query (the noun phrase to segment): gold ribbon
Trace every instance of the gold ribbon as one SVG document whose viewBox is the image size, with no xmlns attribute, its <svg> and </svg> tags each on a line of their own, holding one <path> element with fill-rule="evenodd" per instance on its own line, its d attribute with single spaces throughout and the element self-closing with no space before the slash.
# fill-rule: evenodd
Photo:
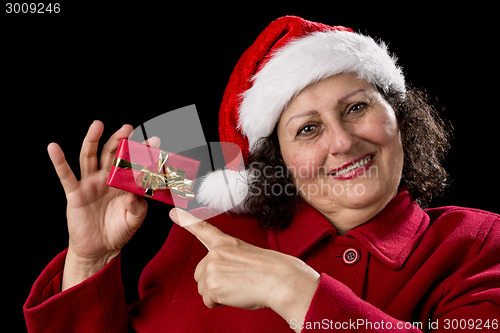
<svg viewBox="0 0 500 333">
<path fill-rule="evenodd" d="M 191 190 L 193 186 L 193 180 L 185 179 L 186 171 L 170 166 L 165 167 L 165 163 L 168 158 L 168 153 L 164 151 L 160 150 L 158 166 L 158 171 L 154 172 L 144 166 L 116 157 L 113 162 L 113 166 L 125 169 L 130 169 L 142 172 L 142 187 L 145 188 L 145 196 L 152 198 L 155 190 L 168 189 L 182 199 L 194 200 L 194 194 Z"/>
</svg>

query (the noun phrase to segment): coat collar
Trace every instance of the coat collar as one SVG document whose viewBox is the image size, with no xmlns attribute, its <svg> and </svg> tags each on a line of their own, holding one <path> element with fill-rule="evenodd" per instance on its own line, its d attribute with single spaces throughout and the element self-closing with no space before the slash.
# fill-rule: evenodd
<svg viewBox="0 0 500 333">
<path fill-rule="evenodd" d="M 429 217 L 410 196 L 407 189 L 403 187 L 400 191 L 379 214 L 364 224 L 349 231 L 345 236 L 354 238 L 374 256 L 388 267 L 394 270 L 399 270 L 421 239 L 429 224 Z M 336 231 L 326 218 L 318 211 L 304 201 L 300 201 L 291 223 L 290 227 L 270 233 L 269 239 L 271 247 L 284 253 L 298 257 L 302 255 L 327 236 L 337 237 Z"/>
</svg>

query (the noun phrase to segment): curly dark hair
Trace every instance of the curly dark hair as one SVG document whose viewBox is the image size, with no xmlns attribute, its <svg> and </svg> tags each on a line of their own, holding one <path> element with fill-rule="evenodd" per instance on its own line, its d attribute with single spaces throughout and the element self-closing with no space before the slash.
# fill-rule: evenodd
<svg viewBox="0 0 500 333">
<path fill-rule="evenodd" d="M 452 127 L 441 118 L 432 104 L 428 95 L 422 90 L 407 86 L 406 95 L 396 92 L 381 93 L 394 109 L 401 133 L 404 156 L 401 185 L 406 185 L 412 197 L 418 202 L 421 207 L 425 207 L 435 198 L 442 195 L 448 184 L 448 174 L 443 165 L 443 161 L 449 150 L 449 143 Z M 289 225 L 295 210 L 298 194 L 282 157 L 276 127 L 271 135 L 258 141 L 253 152 L 249 154 L 246 165 L 250 172 L 249 185 L 250 190 L 245 202 L 246 208 L 257 216 L 262 226 L 269 228 L 275 227 L 284 228 Z"/>
</svg>

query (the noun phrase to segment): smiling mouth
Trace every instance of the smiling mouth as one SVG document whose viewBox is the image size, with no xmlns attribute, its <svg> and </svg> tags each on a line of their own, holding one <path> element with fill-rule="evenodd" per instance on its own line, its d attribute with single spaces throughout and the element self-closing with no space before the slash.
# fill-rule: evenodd
<svg viewBox="0 0 500 333">
<path fill-rule="evenodd" d="M 364 155 L 357 159 L 347 163 L 339 168 L 332 170 L 329 174 L 329 176 L 333 176 L 334 177 L 343 175 L 361 167 L 362 167 L 367 164 L 372 160 L 375 155 L 371 153 L 369 154 Z"/>
</svg>

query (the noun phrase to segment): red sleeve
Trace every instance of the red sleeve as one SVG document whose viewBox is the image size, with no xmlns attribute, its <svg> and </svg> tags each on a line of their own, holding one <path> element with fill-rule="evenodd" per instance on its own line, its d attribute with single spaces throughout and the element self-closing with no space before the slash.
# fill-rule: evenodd
<svg viewBox="0 0 500 333">
<path fill-rule="evenodd" d="M 387 332 L 395 331 L 402 332 L 422 332 L 415 328 L 411 328 L 405 329 L 405 322 L 395 319 L 369 303 L 360 298 L 344 284 L 336 280 L 325 274 L 322 274 L 320 282 L 312 301 L 304 322 L 304 328 L 302 332 Z"/>
<path fill-rule="evenodd" d="M 437 302 L 432 318 L 428 318 L 428 323 L 421 323 L 427 327 L 421 327 L 424 331 L 441 332 L 469 331 L 480 332 L 498 332 L 500 324 L 500 220 L 496 219 L 493 223 L 485 223 L 483 228 L 476 237 L 476 241 L 470 249 L 466 263 L 458 270 L 448 277 L 442 298 Z M 358 297 L 347 286 L 323 273 L 321 279 L 305 319 L 303 332 L 353 331 L 358 332 L 422 332 L 415 327 L 407 327 L 411 324 L 393 318 L 374 306 Z"/>
<path fill-rule="evenodd" d="M 121 278 L 120 256 L 114 259 L 96 274 L 79 284 L 63 292 L 60 291 L 64 264 L 67 250 L 54 258 L 43 271 L 34 284 L 23 309 L 27 327 L 29 332 L 127 332 L 127 310 Z"/>
<path fill-rule="evenodd" d="M 465 329 L 476 332 L 500 332 L 500 219 L 495 218 L 493 223 L 484 223 L 476 238 L 476 242 L 470 247 L 466 263 L 449 278 L 444 288 L 443 296 L 434 313 L 436 325 L 440 330 L 451 332 Z"/>
<path fill-rule="evenodd" d="M 106 266 L 93 276 L 79 284 L 61 293 L 62 275 L 67 251 L 62 252 L 52 260 L 42 272 L 34 284 L 23 309 L 27 326 L 29 332 L 126 332 L 130 323 L 140 326 L 153 322 L 169 302 L 180 280 L 191 252 L 191 248 L 194 238 L 190 233 L 174 224 L 161 250 L 148 264 L 144 270 L 139 285 L 140 301 L 128 307 L 125 302 L 123 286 L 121 278 L 121 255 L 110 261 Z M 162 285 L 162 293 L 158 293 L 158 284 Z"/>
</svg>

